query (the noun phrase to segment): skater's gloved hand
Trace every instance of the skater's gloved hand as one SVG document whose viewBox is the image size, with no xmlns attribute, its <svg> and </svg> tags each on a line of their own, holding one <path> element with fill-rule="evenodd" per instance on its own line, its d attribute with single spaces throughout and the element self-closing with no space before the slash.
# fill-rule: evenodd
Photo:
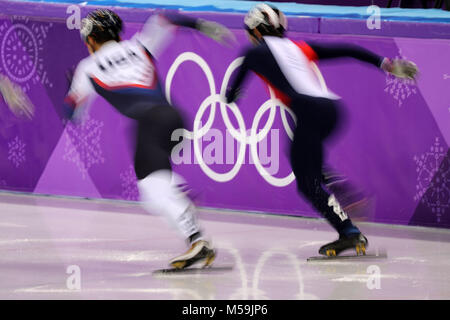
<svg viewBox="0 0 450 320">
<path fill-rule="evenodd" d="M 381 64 L 381 68 L 385 71 L 390 73 L 399 78 L 414 80 L 417 78 L 418 70 L 417 66 L 411 61 L 400 59 L 396 59 L 392 60 L 385 58 Z"/>
<path fill-rule="evenodd" d="M 11 82 L 9 78 L 5 76 L 0 74 L 0 94 L 11 111 L 18 117 L 25 117 L 29 119 L 32 119 L 34 115 L 34 106 L 28 97 L 23 91 L 21 87 Z"/>
<path fill-rule="evenodd" d="M 70 96 L 69 94 L 65 99 L 62 107 L 63 115 L 63 123 L 66 124 L 70 121 L 71 122 L 76 125 L 80 124 L 82 123 L 85 111 L 86 105 L 80 104 L 82 105 L 76 105 Z"/>
<path fill-rule="evenodd" d="M 222 25 L 218 23 L 201 19 L 197 19 L 196 29 L 198 30 L 207 36 L 220 43 L 227 46 L 230 46 L 237 43 L 234 35 L 229 29 Z"/>
<path fill-rule="evenodd" d="M 70 105 L 64 102 L 63 107 L 63 115 L 62 122 L 64 126 L 70 123 L 77 126 L 83 123 L 83 113 L 80 109 L 80 106 L 75 109 Z"/>
<path fill-rule="evenodd" d="M 64 121 L 71 120 L 72 120 L 74 113 L 74 109 L 69 103 L 65 102 L 62 109 L 63 111 L 63 117 Z"/>
<path fill-rule="evenodd" d="M 68 88 L 67 90 L 68 92 L 71 86 L 72 82 L 75 72 L 76 71 L 72 68 L 70 69 L 68 69 L 65 73 L 65 75 L 67 83 Z"/>
<path fill-rule="evenodd" d="M 235 102 L 235 101 L 244 97 L 244 92 L 240 87 L 233 91 L 232 92 L 230 88 L 228 88 L 225 98 L 226 103 L 230 103 Z"/>
<path fill-rule="evenodd" d="M 63 113 L 63 118 L 64 122 L 70 121 L 75 122 L 79 122 L 79 119 L 76 119 L 76 113 L 75 111 L 77 107 L 76 103 L 70 94 L 70 91 L 73 79 L 75 73 L 75 69 L 73 68 L 69 68 L 65 73 L 66 80 L 67 86 L 67 91 L 68 93 L 64 101 L 62 109 Z"/>
</svg>

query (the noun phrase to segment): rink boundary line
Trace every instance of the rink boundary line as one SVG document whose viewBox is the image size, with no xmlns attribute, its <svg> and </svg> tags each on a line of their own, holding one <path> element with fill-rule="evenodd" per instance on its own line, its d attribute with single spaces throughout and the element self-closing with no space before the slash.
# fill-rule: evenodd
<svg viewBox="0 0 450 320">
<path fill-rule="evenodd" d="M 25 192 L 6 190 L 0 190 L 0 203 L 5 203 L 25 205 L 62 208 L 67 207 L 67 203 L 56 203 L 67 199 L 82 205 L 73 209 L 84 211 L 94 211 L 99 210 L 110 213 L 148 215 L 141 207 L 139 202 L 126 200 L 114 199 L 103 199 L 61 195 L 37 194 Z M 218 208 L 198 206 L 200 218 L 203 220 L 219 222 L 261 225 L 266 226 L 281 227 L 293 229 L 304 227 L 305 222 L 314 224 L 314 229 L 318 231 L 331 231 L 323 218 L 274 213 L 251 210 L 242 210 L 222 208 Z M 437 237 L 442 236 L 447 236 L 450 243 L 450 229 L 427 226 L 417 226 L 394 224 L 379 222 L 356 221 L 357 223 L 363 229 L 370 226 L 372 235 L 386 236 L 386 229 L 392 232 L 412 231 L 424 234 L 432 234 Z M 8 196 L 25 199 L 29 202 L 20 202 L 2 199 Z M 40 200 L 47 200 L 53 203 L 32 203 Z M 95 205 L 106 207 L 95 208 Z M 299 222 L 298 225 L 292 222 Z M 396 234 L 396 237 L 401 236 Z"/>
<path fill-rule="evenodd" d="M 0 190 L 0 203 L 2 202 L 1 195 L 8 195 L 29 198 L 35 197 L 40 199 L 55 200 L 70 200 L 85 204 L 95 204 L 115 207 L 117 208 L 111 208 L 111 213 L 137 214 L 142 215 L 147 215 L 138 201 L 117 199 L 104 199 L 76 196 L 47 194 L 31 193 L 22 191 L 4 190 Z M 288 220 L 305 220 L 313 222 L 325 221 L 325 219 L 319 217 L 301 216 L 285 213 L 281 213 L 267 212 L 247 209 L 243 210 L 224 208 L 197 206 L 201 213 L 211 213 L 218 212 L 230 216 L 235 216 L 239 215 L 261 219 L 272 217 Z M 430 226 L 405 225 L 399 224 L 392 224 L 384 222 L 376 222 L 358 221 L 354 219 L 360 225 L 387 227 L 393 229 L 403 229 L 423 231 L 440 231 L 444 233 L 450 232 L 450 228 L 442 228 Z M 135 212 L 129 212 L 126 207 L 116 207 L 116 204 L 130 206 L 137 210 Z M 63 205 L 43 204 L 41 206 L 56 207 L 60 207 Z M 78 210 L 86 210 L 95 211 L 95 208 L 75 208 Z M 25 205 L 28 203 L 19 203 Z M 207 220 L 216 220 L 213 218 Z"/>
</svg>

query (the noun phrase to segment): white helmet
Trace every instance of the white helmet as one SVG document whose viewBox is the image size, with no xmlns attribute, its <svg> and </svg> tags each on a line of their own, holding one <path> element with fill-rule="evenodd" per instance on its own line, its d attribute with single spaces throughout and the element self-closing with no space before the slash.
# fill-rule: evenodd
<svg viewBox="0 0 450 320">
<path fill-rule="evenodd" d="M 244 22 L 247 30 L 250 31 L 256 28 L 261 32 L 261 31 L 270 33 L 270 31 L 278 31 L 282 35 L 287 28 L 287 20 L 285 16 L 281 11 L 276 8 L 263 3 L 259 4 L 250 10 L 245 17 Z"/>
</svg>

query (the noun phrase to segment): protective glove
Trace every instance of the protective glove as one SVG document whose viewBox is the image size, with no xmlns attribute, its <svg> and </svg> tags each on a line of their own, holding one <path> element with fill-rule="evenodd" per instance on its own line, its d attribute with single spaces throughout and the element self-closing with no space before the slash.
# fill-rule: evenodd
<svg viewBox="0 0 450 320">
<path fill-rule="evenodd" d="M 382 63 L 381 68 L 385 71 L 390 73 L 399 78 L 414 80 L 416 79 L 418 73 L 418 69 L 416 65 L 411 61 L 400 59 L 396 59 L 392 60 L 385 58 Z"/>
<path fill-rule="evenodd" d="M 226 93 L 225 100 L 226 103 L 231 103 L 235 102 L 235 101 L 243 98 L 244 96 L 245 98 L 245 92 L 243 89 L 239 88 L 238 88 L 233 92 L 232 93 L 229 87 Z"/>
<path fill-rule="evenodd" d="M 28 97 L 23 91 L 20 87 L 11 82 L 9 78 L 5 76 L 0 74 L 0 93 L 8 106 L 12 113 L 18 117 L 24 116 L 29 119 L 32 119 L 34 112 L 34 106 Z"/>
<path fill-rule="evenodd" d="M 218 23 L 201 19 L 197 19 L 196 29 L 198 30 L 207 36 L 220 43 L 229 46 L 236 43 L 236 39 L 233 33 L 229 29 L 222 25 Z"/>
</svg>

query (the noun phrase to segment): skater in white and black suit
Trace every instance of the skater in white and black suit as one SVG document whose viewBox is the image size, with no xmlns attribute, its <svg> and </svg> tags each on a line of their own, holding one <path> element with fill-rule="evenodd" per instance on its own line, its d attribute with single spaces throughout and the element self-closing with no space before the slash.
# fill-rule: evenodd
<svg viewBox="0 0 450 320">
<path fill-rule="evenodd" d="M 157 72 L 156 63 L 165 46 L 178 26 L 193 28 L 218 41 L 226 40 L 230 34 L 227 29 L 216 23 L 198 19 L 194 19 L 178 14 L 153 14 L 139 33 L 135 34 L 131 40 L 121 42 L 122 21 L 118 15 L 110 10 L 95 10 L 82 20 L 81 35 L 91 55 L 80 62 L 75 72 L 65 103 L 65 107 L 69 118 L 77 117 L 81 110 L 80 106 L 84 104 L 88 97 L 95 93 L 103 97 L 122 114 L 137 121 L 137 137 L 134 164 L 141 201 L 147 211 L 165 216 L 187 240 L 190 247 L 186 253 L 171 260 L 169 264 L 178 269 L 185 268 L 195 263 L 204 261 L 204 265 L 210 265 L 215 257 L 215 251 L 209 242 L 204 239 L 198 223 L 195 218 L 195 209 L 191 202 L 179 189 L 176 182 L 182 180 L 171 169 L 170 154 L 175 142 L 170 139 L 174 130 L 183 128 L 183 122 L 177 109 L 169 105 L 162 91 Z"/>
<path fill-rule="evenodd" d="M 292 41 L 284 36 L 288 21 L 280 10 L 265 4 L 259 4 L 249 12 L 245 18 L 245 26 L 250 39 L 254 46 L 247 51 L 243 62 L 226 96 L 228 103 L 238 98 L 241 85 L 250 70 L 255 72 L 272 88 L 278 98 L 295 113 L 299 123 L 296 127 L 290 150 L 290 161 L 296 180 L 298 190 L 333 227 L 339 233 L 339 239 L 320 248 L 319 253 L 325 255 L 337 255 L 342 251 L 353 247 L 363 254 L 368 243 L 367 239 L 352 222 L 335 195 L 324 186 L 323 163 L 323 143 L 333 132 L 339 120 L 339 97 L 321 86 L 311 64 L 311 61 L 343 57 L 350 57 L 373 65 L 398 77 L 414 78 L 417 69 L 413 63 L 402 60 L 391 60 L 377 55 L 365 49 L 356 46 L 342 45 L 328 46 L 310 43 Z"/>
</svg>

